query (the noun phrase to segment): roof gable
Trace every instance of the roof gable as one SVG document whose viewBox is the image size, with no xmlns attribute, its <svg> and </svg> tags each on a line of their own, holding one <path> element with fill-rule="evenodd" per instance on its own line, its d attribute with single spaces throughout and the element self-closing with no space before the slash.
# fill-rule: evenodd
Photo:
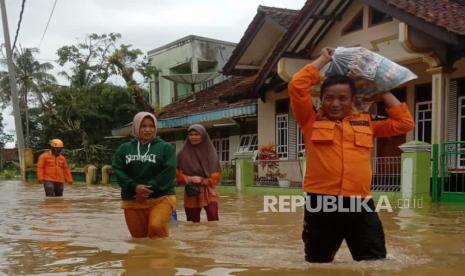
<svg viewBox="0 0 465 276">
<path fill-rule="evenodd" d="M 257 13 L 247 28 L 242 38 L 233 52 L 231 57 L 223 68 L 223 73 L 227 75 L 248 75 L 255 74 L 266 59 L 272 48 L 275 44 L 287 30 L 294 20 L 299 11 L 287 9 L 272 7 L 258 6 Z"/>
<path fill-rule="evenodd" d="M 263 66 L 258 73 L 257 80 L 254 87 L 253 93 L 259 95 L 264 99 L 264 94 L 260 92 L 265 80 L 270 77 L 280 58 L 296 56 L 300 58 L 304 57 L 308 57 L 309 53 L 322 39 L 335 22 L 340 19 L 348 6 L 355 1 L 345 0 L 332 0 L 326 1 L 308 0 L 284 36 L 279 40 Z M 456 1 L 448 0 L 421 0 L 417 1 L 401 0 L 363 0 L 363 2 L 396 18 L 420 30 L 426 31 L 430 35 L 438 39 L 458 48 L 459 51 L 465 52 L 465 37 L 462 30 L 465 29 L 465 6 Z"/>
</svg>

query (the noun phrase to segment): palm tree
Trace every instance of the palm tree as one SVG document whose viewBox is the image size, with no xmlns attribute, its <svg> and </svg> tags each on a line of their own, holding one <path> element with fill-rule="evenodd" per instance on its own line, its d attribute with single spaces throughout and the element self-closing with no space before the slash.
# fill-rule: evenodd
<svg viewBox="0 0 465 276">
<path fill-rule="evenodd" d="M 30 145 L 28 104 L 29 106 L 29 94 L 32 93 L 36 101 L 42 109 L 47 109 L 46 102 L 47 93 L 52 86 L 56 85 L 56 78 L 48 72 L 53 69 L 53 65 L 51 63 L 47 62 L 42 63 L 35 59 L 34 55 L 39 52 L 37 48 L 24 48 L 18 47 L 13 54 L 13 61 L 16 72 L 20 98 L 20 104 L 25 121 L 26 131 L 26 148 Z M 2 105 L 5 106 L 11 101 L 9 80 L 7 71 L 0 71 L 0 97 L 2 101 Z"/>
</svg>

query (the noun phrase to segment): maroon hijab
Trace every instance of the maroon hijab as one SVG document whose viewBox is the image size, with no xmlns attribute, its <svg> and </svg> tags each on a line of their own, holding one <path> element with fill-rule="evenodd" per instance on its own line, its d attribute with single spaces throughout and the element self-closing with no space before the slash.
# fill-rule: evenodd
<svg viewBox="0 0 465 276">
<path fill-rule="evenodd" d="M 186 139 L 181 150 L 180 151 L 177 156 L 177 169 L 182 170 L 185 175 L 194 176 L 198 176 L 208 178 L 215 172 L 221 172 L 221 166 L 215 149 L 204 127 L 199 124 L 193 124 L 187 129 L 188 133 L 193 130 L 197 132 L 201 135 L 201 142 L 196 145 L 191 144 L 188 137 Z"/>
</svg>

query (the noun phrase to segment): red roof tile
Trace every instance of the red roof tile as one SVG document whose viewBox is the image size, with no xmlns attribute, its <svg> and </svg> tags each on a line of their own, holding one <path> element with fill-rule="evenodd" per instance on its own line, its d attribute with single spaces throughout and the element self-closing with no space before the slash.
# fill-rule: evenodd
<svg viewBox="0 0 465 276">
<path fill-rule="evenodd" d="M 18 148 L 13 148 L 11 149 L 3 149 L 3 157 L 4 161 L 15 161 L 19 160 Z"/>
<path fill-rule="evenodd" d="M 465 35 L 465 5 L 462 0 L 399 0 L 376 0 L 372 1 L 366 0 L 367 3 L 381 1 L 415 17 L 426 21 L 434 26 L 441 27 L 460 36 Z M 269 75 L 272 69 L 276 64 L 278 60 L 299 30 L 306 22 L 306 17 L 311 11 L 313 6 L 323 3 L 316 0 L 307 0 L 305 4 L 298 14 L 286 33 L 277 44 L 270 56 L 258 73 L 258 77 L 253 89 L 254 94 L 259 94 L 260 89 L 264 81 Z"/>
<path fill-rule="evenodd" d="M 209 111 L 225 109 L 243 106 L 255 103 L 257 99 L 243 99 L 232 102 L 222 98 L 236 94 L 250 94 L 249 91 L 254 83 L 254 80 L 249 77 L 232 77 L 224 81 L 204 90 L 195 93 L 195 101 L 193 95 L 179 100 L 166 106 L 160 111 L 156 113 L 157 119 L 162 119 L 178 117 L 201 113 Z"/>
<path fill-rule="evenodd" d="M 465 5 L 461 4 L 457 1 L 447 0 L 418 0 L 414 1 L 408 0 L 382 0 L 386 3 L 424 20 L 437 26 L 442 27 L 449 31 L 462 35 L 465 35 Z"/>
<path fill-rule="evenodd" d="M 258 11 L 262 11 L 268 16 L 274 20 L 283 27 L 287 29 L 288 29 L 295 19 L 296 17 L 299 12 L 299 10 L 288 9 L 282 8 L 263 6 L 261 4 L 258 8 Z"/>
</svg>

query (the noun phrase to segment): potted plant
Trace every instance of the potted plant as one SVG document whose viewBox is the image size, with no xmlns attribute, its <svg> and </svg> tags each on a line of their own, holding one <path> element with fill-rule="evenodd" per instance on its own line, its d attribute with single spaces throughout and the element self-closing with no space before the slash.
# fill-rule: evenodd
<svg viewBox="0 0 465 276">
<path fill-rule="evenodd" d="M 285 173 L 281 173 L 279 167 L 279 158 L 278 154 L 276 150 L 276 145 L 272 144 L 264 145 L 259 147 L 257 159 L 260 167 L 265 173 L 264 177 L 260 177 L 260 180 L 268 182 L 278 182 L 280 187 L 289 187 L 290 183 L 288 180 L 284 179 L 287 175 Z"/>
</svg>

